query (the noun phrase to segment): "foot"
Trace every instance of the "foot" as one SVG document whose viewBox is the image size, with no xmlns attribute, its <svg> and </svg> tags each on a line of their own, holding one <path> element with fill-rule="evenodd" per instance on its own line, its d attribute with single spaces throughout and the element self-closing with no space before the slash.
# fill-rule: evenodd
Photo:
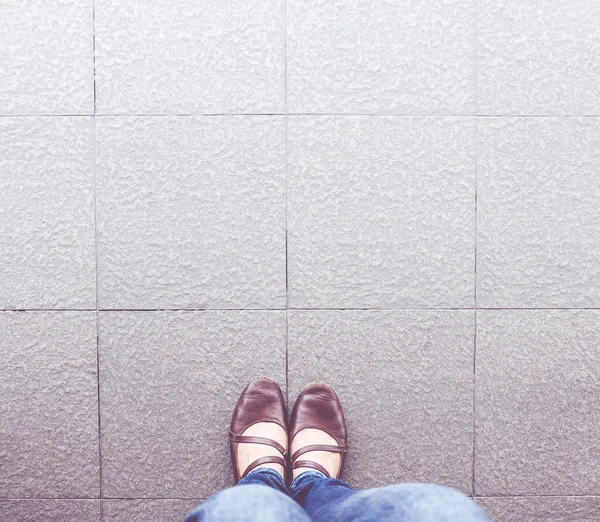
<svg viewBox="0 0 600 522">
<path fill-rule="evenodd" d="M 241 394 L 233 414 L 230 429 L 230 450 L 232 459 L 234 475 L 236 483 L 246 475 L 257 468 L 271 468 L 284 477 L 285 457 L 288 445 L 286 408 L 282 392 L 276 382 L 266 378 L 261 378 L 249 383 Z"/>
<path fill-rule="evenodd" d="M 292 442 L 291 450 L 292 454 L 302 448 L 311 445 L 327 445 L 338 446 L 336 440 L 324 431 L 316 429 L 304 429 L 295 436 Z M 341 454 L 332 452 L 320 451 L 311 451 L 301 455 L 297 460 L 309 460 L 318 463 L 326 469 L 331 477 L 338 478 L 341 470 Z M 307 471 L 316 471 L 312 468 L 300 467 L 292 470 L 294 479 L 299 475 Z"/>
<path fill-rule="evenodd" d="M 290 432 L 293 479 L 305 471 L 319 471 L 330 477 L 339 478 L 343 467 L 345 454 L 347 450 L 347 430 L 342 408 L 338 398 L 333 389 L 326 384 L 314 383 L 305 388 L 298 396 L 292 414 Z"/>
<path fill-rule="evenodd" d="M 263 444 L 239 443 L 237 449 L 238 476 L 241 476 L 251 463 L 258 459 L 268 456 L 283 456 L 273 447 Z M 287 433 L 280 425 L 269 422 L 261 422 L 251 426 L 243 432 L 243 436 L 261 437 L 273 440 L 283 446 L 287 452 L 288 442 L 288 438 Z M 253 469 L 268 468 L 275 470 L 284 478 L 284 468 L 281 464 L 267 463 L 258 466 Z"/>
</svg>

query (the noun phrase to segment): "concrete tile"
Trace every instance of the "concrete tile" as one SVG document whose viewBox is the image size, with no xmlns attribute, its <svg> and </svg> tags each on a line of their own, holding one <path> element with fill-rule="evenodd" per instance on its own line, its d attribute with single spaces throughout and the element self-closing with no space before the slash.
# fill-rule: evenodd
<svg viewBox="0 0 600 522">
<path fill-rule="evenodd" d="M 70 118 L 37 117 L 33 118 L 0 118 L 0 221 L 2 225 L 0 240 L 0 308 L 8 309 L 43 308 L 95 308 L 94 196 L 93 144 L 93 122 L 91 118 Z"/>
<path fill-rule="evenodd" d="M 44 499 L 29 499 L 25 500 L 0 500 L 0 520 L 14 522 L 101 522 L 100 504 L 100 500 Z"/>
<path fill-rule="evenodd" d="M 475 210 L 475 120 L 467 118 L 338 117 L 290 117 L 288 135 L 288 237 L 289 305 L 296 308 L 395 307 L 470 307 L 474 302 Z"/>
<path fill-rule="evenodd" d="M 479 114 L 600 114 L 600 3 L 583 0 L 562 1 L 550 0 L 541 0 L 534 2 L 524 2 L 517 0 L 481 0 L 479 6 Z"/>
<path fill-rule="evenodd" d="M 228 445 L 229 422 L 240 393 L 247 382 L 261 376 L 268 376 L 285 385 L 286 320 L 284 311 L 210 311 L 206 312 L 101 312 L 99 317 L 100 333 L 101 405 L 103 491 L 105 498 L 205 498 L 215 491 L 233 484 Z"/>
<path fill-rule="evenodd" d="M 235 117 L 177 117 L 99 118 L 97 124 L 98 226 L 98 260 L 99 306 L 105 308 L 280 308 L 285 306 L 285 124 L 283 117 Z"/>
<path fill-rule="evenodd" d="M 597 495 L 600 478 L 600 406 L 597 399 L 600 393 L 600 355 L 597 348 L 600 343 L 600 311 L 503 310 L 499 311 L 480 311 L 477 315 L 477 356 L 475 493 L 481 496 L 516 495 Z"/>
<path fill-rule="evenodd" d="M 93 0 L 31 0 L 24 2 L 17 0 L 3 0 L 0 10 L 0 48 L 2 52 L 0 63 L 0 114 L 94 114 L 93 32 Z"/>
<path fill-rule="evenodd" d="M 94 312 L 1 312 L 0 317 L 0 396 L 0 461 L 2 465 L 0 476 L 0 498 L 61 497 L 95 497 L 99 494 L 96 322 Z M 11 505 L 0 509 L 16 510 L 25 509 L 27 505 Z"/>
<path fill-rule="evenodd" d="M 284 0 L 233 0 L 226 2 L 213 2 L 209 0 L 155 0 L 151 3 L 144 1 L 96 0 L 96 71 L 97 105 L 99 113 L 232 113 L 263 113 L 284 112 L 285 103 L 285 21 Z"/>
<path fill-rule="evenodd" d="M 344 478 L 358 489 L 404 482 L 433 482 L 453 487 L 470 494 L 472 487 L 473 417 L 473 369 L 474 313 L 469 311 L 295 311 L 289 313 L 288 368 L 290 410 L 299 390 L 312 381 L 326 381 L 337 391 L 344 408 L 349 432 L 349 450 Z"/>
<path fill-rule="evenodd" d="M 479 123 L 478 225 L 477 302 L 482 307 L 600 307 L 600 207 L 598 203 L 600 196 L 600 118 L 482 118 Z"/>
<path fill-rule="evenodd" d="M 150 521 L 171 522 L 180 522 L 202 501 L 195 499 L 127 499 L 125 500 L 103 500 L 103 522 L 146 522 Z"/>
<path fill-rule="evenodd" d="M 358 0 L 289 0 L 287 9 L 288 25 L 288 107 L 290 112 L 345 113 L 357 112 L 407 114 L 415 113 L 474 114 L 476 102 L 476 0 L 426 0 L 418 2 L 362 2 Z"/>
<path fill-rule="evenodd" d="M 492 522 L 596 522 L 600 519 L 600 497 L 506 497 L 500 498 L 482 497 L 474 499 L 487 513 Z"/>
</svg>

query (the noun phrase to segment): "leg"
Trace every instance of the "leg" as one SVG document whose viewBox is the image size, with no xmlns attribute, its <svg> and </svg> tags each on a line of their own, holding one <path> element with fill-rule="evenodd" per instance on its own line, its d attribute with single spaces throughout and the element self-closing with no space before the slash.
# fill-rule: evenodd
<svg viewBox="0 0 600 522">
<path fill-rule="evenodd" d="M 311 516 L 320 508 L 333 502 L 338 503 L 347 497 L 356 493 L 348 483 L 336 478 L 327 478 L 323 473 L 313 470 L 304 472 L 295 478 L 290 485 L 290 490 L 291 498 L 300 504 Z"/>
<path fill-rule="evenodd" d="M 277 522 L 285 520 L 292 522 L 311 522 L 304 510 L 288 496 L 288 491 L 284 483 L 283 474 L 286 464 L 284 459 L 287 449 L 287 417 L 283 395 L 277 383 L 266 378 L 261 378 L 249 383 L 243 391 L 233 414 L 230 429 L 230 449 L 235 479 L 237 485 L 213 495 L 199 506 L 183 522 Z"/>
<path fill-rule="evenodd" d="M 403 484 L 362 491 L 355 491 L 347 484 L 337 479 L 328 479 L 317 473 L 305 473 L 296 479 L 291 487 L 293 498 L 300 502 L 315 522 L 335 521 L 340 522 L 382 522 L 386 521 L 401 522 L 489 522 L 487 516 L 471 499 L 453 489 L 431 484 Z"/>
<path fill-rule="evenodd" d="M 310 522 L 310 519 L 304 510 L 286 494 L 286 488 L 280 474 L 270 468 L 259 468 L 240 481 L 236 486 L 217 493 L 198 506 L 183 522 L 278 522 L 282 521 L 299 522 Z"/>
</svg>

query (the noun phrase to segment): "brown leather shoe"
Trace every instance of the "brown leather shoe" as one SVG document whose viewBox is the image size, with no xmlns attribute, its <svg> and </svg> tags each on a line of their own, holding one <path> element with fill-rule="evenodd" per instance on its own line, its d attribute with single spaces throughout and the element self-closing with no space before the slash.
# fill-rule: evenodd
<svg viewBox="0 0 600 522">
<path fill-rule="evenodd" d="M 294 406 L 291 419 L 290 447 L 296 435 L 301 431 L 307 429 L 321 430 L 327 433 L 336 441 L 338 445 L 330 445 L 320 444 L 305 446 L 295 451 L 291 458 L 292 468 L 311 468 L 320 471 L 327 477 L 331 476 L 325 467 L 318 463 L 310 460 L 298 460 L 300 456 L 313 451 L 320 451 L 340 453 L 340 466 L 334 477 L 338 478 L 341 474 L 347 450 L 347 428 L 341 404 L 334 390 L 326 384 L 315 383 L 305 387 L 298 397 Z"/>
<path fill-rule="evenodd" d="M 233 414 L 230 430 L 230 448 L 235 480 L 237 482 L 258 466 L 270 463 L 282 465 L 286 469 L 286 449 L 276 441 L 266 438 L 254 436 L 246 436 L 242 434 L 250 427 L 255 424 L 265 422 L 279 424 L 287 433 L 287 419 L 285 403 L 282 392 L 277 383 L 267 378 L 262 378 L 250 382 L 243 390 Z M 273 446 L 282 456 L 275 455 L 262 457 L 252 462 L 240 473 L 238 462 L 238 445 L 247 443 Z"/>
</svg>

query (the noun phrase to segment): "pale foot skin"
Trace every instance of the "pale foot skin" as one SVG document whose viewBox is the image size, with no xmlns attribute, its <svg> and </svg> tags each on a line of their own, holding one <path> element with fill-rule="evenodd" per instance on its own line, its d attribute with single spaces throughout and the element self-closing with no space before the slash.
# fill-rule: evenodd
<svg viewBox="0 0 600 522">
<path fill-rule="evenodd" d="M 338 446 L 336 440 L 324 431 L 316 429 L 304 429 L 297 434 L 292 442 L 291 450 L 290 454 L 292 454 L 300 448 L 311 445 L 320 444 Z M 297 460 L 311 460 L 323 466 L 329 473 L 330 477 L 337 478 L 339 474 L 341 461 L 341 453 L 318 451 L 313 451 L 301 455 Z M 305 471 L 316 471 L 312 468 L 298 468 L 293 470 L 293 479 Z"/>
<path fill-rule="evenodd" d="M 237 450 L 238 462 L 238 472 L 240 476 L 252 462 L 262 457 L 269 456 L 278 456 L 284 458 L 277 449 L 271 446 L 260 444 L 240 443 Z M 266 422 L 262 422 L 253 425 L 246 429 L 242 435 L 249 436 L 261 437 L 273 440 L 279 443 L 287 450 L 288 444 L 288 439 L 286 431 L 279 425 L 275 423 Z M 284 468 L 280 464 L 268 463 L 259 466 L 253 469 L 268 468 L 275 470 L 283 477 L 284 475 Z"/>
</svg>

